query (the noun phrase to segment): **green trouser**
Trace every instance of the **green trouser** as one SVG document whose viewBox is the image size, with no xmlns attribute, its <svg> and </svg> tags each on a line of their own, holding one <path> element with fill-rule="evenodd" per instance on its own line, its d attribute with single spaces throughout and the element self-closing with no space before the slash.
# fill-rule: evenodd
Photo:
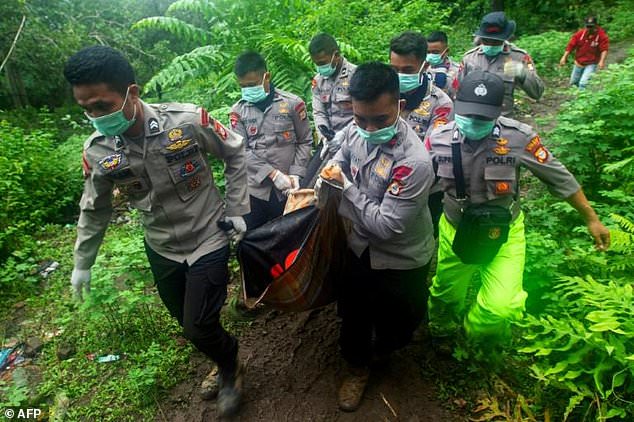
<svg viewBox="0 0 634 422">
<path fill-rule="evenodd" d="M 487 264 L 477 265 L 464 264 L 455 254 L 452 249 L 452 244 L 456 231 L 443 214 L 439 226 L 439 244 L 437 270 L 430 290 L 429 303 L 429 322 L 431 334 L 435 336 L 445 336 L 452 335 L 458 330 L 465 311 L 465 302 L 469 286 L 475 273 L 479 272 L 481 284 L 475 301 L 464 318 L 464 326 L 468 338 L 475 341 L 504 341 L 510 338 L 510 321 L 519 320 L 522 316 L 527 295 L 522 286 L 525 254 L 524 217 L 521 213 L 511 225 L 508 240 L 501 248 L 493 260 Z"/>
</svg>

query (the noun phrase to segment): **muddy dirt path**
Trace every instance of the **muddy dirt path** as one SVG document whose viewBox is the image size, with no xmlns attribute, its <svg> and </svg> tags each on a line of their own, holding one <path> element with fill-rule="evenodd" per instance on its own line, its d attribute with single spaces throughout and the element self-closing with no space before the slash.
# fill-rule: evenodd
<svg viewBox="0 0 634 422">
<path fill-rule="evenodd" d="M 233 420 L 246 421 L 394 421 L 464 421 L 465 417 L 446 410 L 436 397 L 433 375 L 425 376 L 420 364 L 430 353 L 424 333 L 420 329 L 411 345 L 395 354 L 387 366 L 374 370 L 360 409 L 353 413 L 340 412 L 337 405 L 337 390 L 344 365 L 340 357 L 337 341 L 339 328 L 335 308 L 331 305 L 322 309 L 295 314 L 284 314 L 270 310 L 263 311 L 240 337 L 240 355 L 246 366 L 244 401 L 240 414 Z M 189 382 L 183 383 L 171 392 L 157 420 L 192 422 L 218 420 L 214 401 L 201 401 L 197 396 L 198 385 L 210 367 L 203 357 L 197 356 L 198 365 Z"/>
</svg>

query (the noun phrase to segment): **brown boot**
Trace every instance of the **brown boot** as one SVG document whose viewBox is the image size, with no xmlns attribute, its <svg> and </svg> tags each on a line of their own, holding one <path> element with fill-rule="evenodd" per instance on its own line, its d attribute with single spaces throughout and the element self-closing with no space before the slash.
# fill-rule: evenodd
<svg viewBox="0 0 634 422">
<path fill-rule="evenodd" d="M 344 378 L 338 394 L 339 406 L 341 410 L 349 412 L 357 410 L 359 406 L 365 389 L 368 382 L 370 371 L 368 367 L 349 367 L 349 374 Z"/>
<path fill-rule="evenodd" d="M 200 396 L 203 400 L 211 400 L 217 397 L 219 389 L 218 382 L 218 369 L 215 365 L 203 381 L 202 381 L 199 392 Z"/>
</svg>

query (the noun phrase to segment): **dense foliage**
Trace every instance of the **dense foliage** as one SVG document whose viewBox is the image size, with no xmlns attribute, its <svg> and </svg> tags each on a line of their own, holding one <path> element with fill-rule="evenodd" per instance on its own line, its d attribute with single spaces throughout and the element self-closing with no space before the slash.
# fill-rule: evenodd
<svg viewBox="0 0 634 422">
<path fill-rule="evenodd" d="M 550 136 L 554 151 L 578 177 L 591 197 L 596 199 L 595 207 L 604 220 L 612 219 L 612 249 L 606 254 L 598 254 L 591 249 L 585 230 L 567 205 L 554 205 L 538 188 L 528 205 L 528 253 L 525 284 L 533 296 L 541 296 L 541 300 L 533 301 L 529 316 L 520 324 L 524 328 L 519 351 L 533 356 L 532 374 L 547 387 L 562 390 L 570 400 L 563 412 L 564 419 L 581 420 L 584 414 L 601 421 L 619 416 L 626 419 L 634 414 L 634 406 L 625 398 L 634 394 L 634 294 L 632 288 L 634 284 L 634 163 L 632 159 L 633 133 L 631 104 L 634 99 L 634 60 L 630 58 L 624 64 L 611 66 L 610 72 L 599 72 L 590 88 L 565 104 L 558 116 L 559 123 Z"/>
<path fill-rule="evenodd" d="M 473 30 L 492 4 L 504 3 L 508 15 L 519 23 L 516 44 L 530 52 L 542 77 L 567 79 L 569 69 L 556 67 L 566 42 L 585 14 L 595 11 L 615 42 L 634 36 L 634 18 L 629 1 L 462 1 L 387 0 L 382 2 L 321 0 L 275 0 L 267 3 L 242 0 L 113 0 L 96 5 L 86 0 L 45 1 L 11 0 L 0 3 L 0 33 L 8 42 L 0 47 L 3 60 L 24 15 L 27 23 L 5 68 L 0 93 L 0 107 L 10 111 L 0 113 L 0 290 L 4 304 L 27 296 L 28 321 L 19 328 L 24 336 L 56 332 L 42 350 L 43 377 L 35 393 L 20 383 L 0 382 L 0 406 L 47 403 L 61 418 L 107 420 L 152 419 L 160 395 L 184 374 L 191 349 L 178 341 L 178 328 L 158 301 L 143 254 L 142 236 L 136 215 L 125 212 L 109 231 L 94 272 L 93 295 L 81 306 L 70 301 L 68 280 L 72 266 L 72 250 L 75 218 L 81 187 L 81 145 L 90 128 L 75 117 L 77 110 L 17 109 L 28 104 L 54 107 L 71 101 L 69 90 L 60 75 L 64 59 L 82 46 L 103 42 L 120 49 L 133 61 L 147 100 L 186 101 L 204 105 L 221 119 L 240 94 L 232 72 L 234 58 L 245 49 L 259 50 L 267 59 L 275 84 L 310 100 L 310 79 L 315 71 L 307 52 L 308 40 L 320 30 L 335 34 L 345 55 L 353 61 L 387 60 L 389 38 L 406 29 L 448 31 L 454 59 L 471 46 Z M 529 293 L 527 317 L 517 328 L 513 358 L 515 367 L 537 380 L 517 400 L 521 415 L 553 415 L 553 420 L 632 419 L 631 397 L 634 392 L 633 259 L 634 245 L 634 164 L 632 138 L 634 131 L 634 61 L 630 59 L 599 74 L 588 91 L 565 90 L 556 94 L 572 97 L 557 116 L 557 127 L 546 137 L 554 152 L 578 177 L 601 216 L 611 227 L 614 247 L 606 254 L 595 253 L 580 219 L 570 207 L 547 195 L 543 187 L 530 177 L 523 207 L 527 215 L 527 258 L 525 286 Z M 114 353 L 124 357 L 116 366 L 98 365 L 88 356 Z M 60 268 L 45 280 L 37 273 L 43 263 L 59 260 Z M 68 360 L 58 359 L 58 351 L 72 344 L 76 354 Z M 222 163 L 214 162 L 213 171 L 222 189 Z M 14 309 L 7 305 L 0 310 L 4 316 Z"/>
<path fill-rule="evenodd" d="M 60 118 L 42 110 L 33 117 L 37 119 L 39 127 L 23 129 L 5 120 L 0 120 L 0 182 L 0 261 L 4 260 L 8 253 L 21 247 L 20 243 L 24 236 L 33 232 L 45 223 L 58 221 L 73 214 L 81 189 L 83 179 L 80 168 L 76 165 L 80 162 L 83 142 L 82 137 L 73 137 L 64 142 L 60 142 L 59 122 L 53 120 Z"/>
</svg>

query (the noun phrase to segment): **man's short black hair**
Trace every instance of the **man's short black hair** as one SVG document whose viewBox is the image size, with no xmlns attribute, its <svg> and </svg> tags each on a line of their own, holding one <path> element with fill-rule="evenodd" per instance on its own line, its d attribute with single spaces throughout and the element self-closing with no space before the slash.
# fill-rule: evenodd
<svg viewBox="0 0 634 422">
<path fill-rule="evenodd" d="M 120 93 L 122 96 L 125 95 L 129 85 L 136 83 L 134 71 L 128 60 L 124 57 L 122 53 L 110 47 L 101 45 L 97 45 L 85 48 L 72 55 L 67 61 L 63 72 L 67 81 L 73 86 L 105 83 L 111 89 Z"/>
<path fill-rule="evenodd" d="M 421 60 L 425 59 L 427 52 L 427 42 L 425 38 L 421 33 L 413 31 L 406 31 L 391 39 L 390 44 L 390 51 L 391 51 L 399 55 L 413 55 Z"/>
<path fill-rule="evenodd" d="M 376 61 L 363 64 L 358 66 L 350 81 L 349 92 L 353 99 L 359 101 L 373 101 L 379 98 L 382 94 L 387 93 L 391 95 L 395 100 L 399 100 L 399 80 L 396 71 L 389 66 L 380 62 Z"/>
<path fill-rule="evenodd" d="M 266 63 L 263 57 L 259 53 L 251 51 L 247 51 L 239 55 L 236 60 L 234 68 L 234 72 L 238 78 L 240 78 L 251 72 L 258 72 L 265 73 L 267 70 Z"/>
<path fill-rule="evenodd" d="M 448 39 L 446 33 L 442 31 L 432 31 L 427 38 L 427 42 L 429 43 L 434 42 L 441 42 L 445 44 L 448 44 Z"/>
<path fill-rule="evenodd" d="M 309 44 L 309 52 L 311 56 L 323 53 L 330 55 L 340 49 L 335 39 L 330 35 L 326 33 L 319 33 L 312 38 Z"/>
</svg>

